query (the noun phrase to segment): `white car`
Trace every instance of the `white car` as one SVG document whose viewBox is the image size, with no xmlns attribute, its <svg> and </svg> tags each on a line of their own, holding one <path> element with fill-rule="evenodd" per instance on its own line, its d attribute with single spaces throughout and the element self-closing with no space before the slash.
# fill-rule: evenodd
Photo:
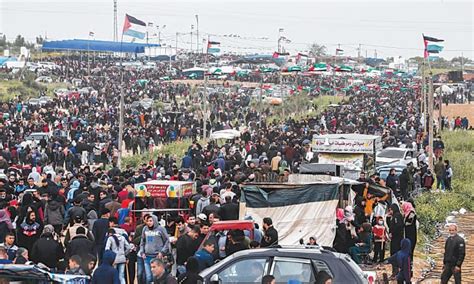
<svg viewBox="0 0 474 284">
<path fill-rule="evenodd" d="M 416 150 L 409 148 L 404 148 L 388 147 L 377 153 L 376 158 L 376 166 L 381 166 L 391 164 L 393 163 L 407 165 L 411 162 L 416 166 L 417 162 Z"/>
<path fill-rule="evenodd" d="M 50 77 L 46 76 L 42 76 L 38 77 L 35 81 L 37 82 L 46 83 L 52 83 L 53 81 L 54 80 Z"/>
</svg>

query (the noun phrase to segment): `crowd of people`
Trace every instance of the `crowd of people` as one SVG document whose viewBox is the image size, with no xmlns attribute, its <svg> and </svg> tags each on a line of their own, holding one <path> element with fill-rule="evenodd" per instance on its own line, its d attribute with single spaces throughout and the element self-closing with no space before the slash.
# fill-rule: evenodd
<svg viewBox="0 0 474 284">
<path fill-rule="evenodd" d="M 203 133 L 203 115 L 195 106 L 204 94 L 188 84 L 161 80 L 168 67 L 160 64 L 154 69 L 121 69 L 113 62 L 97 60 L 92 63 L 90 77 L 85 63 L 77 58 L 54 59 L 59 68 L 50 71 L 59 81 L 77 84 L 75 88 L 45 104 L 32 105 L 20 98 L 1 104 L 0 148 L 0 241 L 0 263 L 42 263 L 52 270 L 68 274 L 92 276 L 92 283 L 154 283 L 175 283 L 195 283 L 198 273 L 215 262 L 239 250 L 278 245 L 278 233 L 269 217 L 256 226 L 254 239 L 251 243 L 243 230 L 234 230 L 204 240 L 214 222 L 221 220 L 237 220 L 239 215 L 240 183 L 252 181 L 284 181 L 304 163 L 318 161 L 308 142 L 315 133 L 355 133 L 381 135 L 385 147 L 403 145 L 423 150 L 423 124 L 421 120 L 419 83 L 418 79 L 395 77 L 363 78 L 365 84 L 385 85 L 389 88 L 354 88 L 344 104 L 322 110 L 317 116 L 295 120 L 291 118 L 267 122 L 275 110 L 269 105 L 260 110 L 248 102 L 250 94 L 230 87 L 230 94 L 211 93 L 209 97 L 210 111 L 207 130 L 220 130 L 243 126 L 242 136 L 220 145 L 212 141 L 204 145 L 198 142 Z M 367 179 L 362 174 L 360 180 L 368 184 L 363 193 L 357 195 L 355 205 L 338 211 L 335 250 L 350 254 L 357 263 L 361 263 L 374 244 L 374 262 L 384 261 L 385 243 L 390 242 L 390 256 L 402 252 L 412 260 L 416 239 L 416 213 L 414 201 L 409 198 L 409 193 L 417 187 L 427 187 L 426 176 L 431 175 L 425 160 L 419 158 L 418 168 L 410 167 L 399 177 L 390 176 L 385 182 L 375 175 Z M 178 201 L 169 200 L 163 204 L 135 190 L 134 185 L 151 179 L 190 181 L 195 183 L 197 191 L 191 198 L 179 201 L 192 209 L 188 216 L 145 213 L 139 215 L 131 213 L 131 209 L 176 208 Z M 121 87 L 126 94 L 125 128 L 124 147 L 134 154 L 150 151 L 160 144 L 189 138 L 194 141 L 183 157 L 162 154 L 137 168 L 125 164 L 122 169 L 117 166 L 118 148 L 118 100 Z M 346 87 L 347 80 L 332 80 L 328 77 L 302 78 L 300 84 L 319 86 L 324 82 L 338 88 Z M 131 107 L 133 102 L 145 98 L 170 103 L 170 109 Z M 369 192 L 369 184 L 387 185 L 401 202 L 401 209 L 391 195 L 379 196 Z M 34 132 L 53 132 L 52 137 L 29 142 L 26 137 Z M 452 171 L 447 160 L 443 175 L 443 185 L 449 188 Z M 394 274 L 406 273 L 406 266 L 394 262 Z M 176 272 L 172 272 L 171 265 L 176 263 Z"/>
</svg>

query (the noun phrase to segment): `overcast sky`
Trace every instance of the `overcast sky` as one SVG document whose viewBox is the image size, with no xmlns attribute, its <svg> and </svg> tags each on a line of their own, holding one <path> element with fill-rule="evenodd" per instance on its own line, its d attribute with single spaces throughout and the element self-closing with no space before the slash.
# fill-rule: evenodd
<svg viewBox="0 0 474 284">
<path fill-rule="evenodd" d="M 339 43 L 346 55 L 357 55 L 357 47 L 361 44 L 361 54 L 373 57 L 376 51 L 378 57 L 399 56 L 422 56 L 423 50 L 422 33 L 435 37 L 445 39 L 445 49 L 440 55 L 447 58 L 462 55 L 474 58 L 474 21 L 474 1 L 386 1 L 382 0 L 372 1 L 267 1 L 248 0 L 234 1 L 164 1 L 160 0 L 142 1 L 118 0 L 118 29 L 121 34 L 125 13 L 160 27 L 166 25 L 161 34 L 162 43 L 175 46 L 176 32 L 182 33 L 178 36 L 178 48 L 191 48 L 191 25 L 194 25 L 193 38 L 193 48 L 196 49 L 196 20 L 195 15 L 199 15 L 200 44 L 209 37 L 214 41 L 220 41 L 224 50 L 247 52 L 271 53 L 277 49 L 278 28 L 284 28 L 283 35 L 292 41 L 286 47 L 291 53 L 307 50 L 310 43 L 315 42 L 326 45 L 332 55 Z M 47 35 L 47 39 L 58 39 L 87 38 L 90 31 L 94 31 L 96 40 L 111 40 L 113 36 L 113 0 L 83 0 L 42 1 L 0 0 L 0 31 L 12 39 L 18 34 L 22 34 L 29 40 L 33 40 L 38 35 Z M 158 33 L 156 27 L 150 30 L 150 41 L 156 43 L 159 38 L 151 36 Z M 222 37 L 229 34 L 239 35 L 240 38 Z M 125 37 L 124 41 L 131 41 L 130 37 Z"/>
</svg>

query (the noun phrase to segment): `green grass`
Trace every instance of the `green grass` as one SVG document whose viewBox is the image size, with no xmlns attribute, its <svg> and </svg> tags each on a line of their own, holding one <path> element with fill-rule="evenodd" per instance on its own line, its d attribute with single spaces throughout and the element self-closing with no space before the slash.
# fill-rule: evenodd
<svg viewBox="0 0 474 284">
<path fill-rule="evenodd" d="M 433 192 L 424 194 L 415 200 L 421 232 L 426 235 L 431 236 L 435 231 L 434 225 L 438 222 L 444 222 L 446 217 L 452 211 L 456 211 L 461 208 L 465 208 L 469 211 L 474 211 L 474 183 L 471 182 L 474 180 L 474 172 L 471 167 L 474 163 L 474 132 L 470 131 L 448 132 L 442 132 L 442 137 L 445 144 L 445 150 L 443 159 L 449 160 L 453 170 L 452 191 L 444 193 L 440 192 Z"/>
<path fill-rule="evenodd" d="M 144 163 L 148 163 L 151 159 L 154 163 L 159 153 L 168 154 L 173 157 L 174 156 L 176 160 L 179 168 L 181 163 L 181 160 L 190 146 L 192 145 L 192 139 L 186 139 L 181 141 L 176 141 L 172 143 L 162 145 L 152 152 L 148 152 L 144 154 L 140 155 L 133 155 L 126 157 L 124 157 L 122 163 L 122 167 L 129 165 L 135 168 Z M 201 145 L 203 145 L 200 140 Z"/>
<path fill-rule="evenodd" d="M 47 96 L 54 97 L 54 90 L 61 88 L 67 88 L 69 84 L 56 82 L 47 84 L 45 83 L 37 83 L 32 80 L 22 80 L 24 81 L 16 80 L 0 80 L 0 101 L 5 102 L 18 97 L 19 95 L 24 101 L 30 98 L 39 97 L 41 91 L 45 91 Z"/>
</svg>

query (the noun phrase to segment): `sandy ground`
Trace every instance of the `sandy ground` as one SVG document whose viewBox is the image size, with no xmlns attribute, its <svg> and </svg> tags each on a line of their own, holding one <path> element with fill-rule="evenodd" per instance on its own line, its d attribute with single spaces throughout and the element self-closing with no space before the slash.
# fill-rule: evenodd
<svg viewBox="0 0 474 284">
<path fill-rule="evenodd" d="M 453 117 L 459 116 L 463 117 L 466 116 L 471 124 L 473 124 L 474 122 L 474 102 L 470 103 L 472 104 L 450 104 L 447 106 L 443 103 L 442 110 L 442 115 L 444 116 L 448 116 L 451 120 L 452 118 Z M 435 117 L 438 117 L 439 113 L 436 109 L 435 113 Z"/>
</svg>

